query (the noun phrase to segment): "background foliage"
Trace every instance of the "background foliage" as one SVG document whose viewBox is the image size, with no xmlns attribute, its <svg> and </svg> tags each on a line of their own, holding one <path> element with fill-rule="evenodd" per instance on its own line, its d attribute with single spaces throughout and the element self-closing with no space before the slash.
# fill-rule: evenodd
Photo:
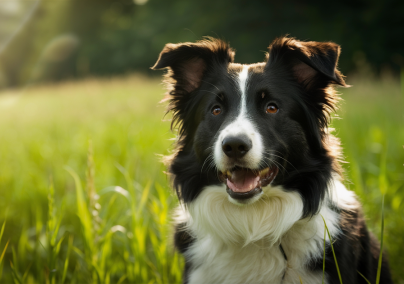
<svg viewBox="0 0 404 284">
<path fill-rule="evenodd" d="M 288 34 L 303 40 L 334 41 L 342 45 L 343 55 L 340 61 L 340 66 L 344 74 L 357 70 L 379 73 L 384 70 L 390 70 L 397 73 L 404 65 L 404 56 L 402 40 L 404 36 L 404 2 L 393 0 L 380 1 L 370 0 L 341 1 L 325 5 L 323 1 L 315 0 L 302 2 L 297 0 L 276 1 L 260 0 L 255 1 L 237 0 L 206 1 L 160 0 L 62 0 L 50 1 L 32 0 L 28 1 L 12 0 L 27 8 L 19 10 L 26 12 L 5 14 L 5 4 L 0 4 L 0 14 L 9 15 L 0 19 L 0 43 L 7 40 L 19 24 L 15 19 L 20 19 L 32 10 L 32 15 L 20 31 L 0 54 L 0 87 L 15 86 L 39 81 L 56 80 L 72 77 L 83 77 L 91 75 L 106 75 L 126 73 L 135 70 L 145 72 L 154 64 L 158 54 L 166 42 L 196 41 L 207 35 L 220 37 L 230 42 L 237 51 L 236 60 L 242 63 L 249 63 L 262 61 L 268 45 L 275 37 Z"/>
</svg>

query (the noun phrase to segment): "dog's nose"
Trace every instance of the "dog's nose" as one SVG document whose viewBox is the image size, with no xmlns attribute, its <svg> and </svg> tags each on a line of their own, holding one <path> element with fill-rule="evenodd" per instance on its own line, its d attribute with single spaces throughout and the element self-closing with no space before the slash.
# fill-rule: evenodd
<svg viewBox="0 0 404 284">
<path fill-rule="evenodd" d="M 222 142 L 222 149 L 223 151 L 228 157 L 233 158 L 242 158 L 252 147 L 252 143 L 250 139 L 246 136 L 245 135 L 242 135 L 238 136 L 234 136 L 226 137 Z"/>
</svg>

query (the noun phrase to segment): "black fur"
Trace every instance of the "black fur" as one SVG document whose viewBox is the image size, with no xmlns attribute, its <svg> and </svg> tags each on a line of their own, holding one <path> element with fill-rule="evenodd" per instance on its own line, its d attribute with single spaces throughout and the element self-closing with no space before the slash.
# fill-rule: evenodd
<svg viewBox="0 0 404 284">
<path fill-rule="evenodd" d="M 375 236 L 368 231 L 360 207 L 355 211 L 348 212 L 346 211 L 341 211 L 341 227 L 343 232 L 333 244 L 343 283 L 354 284 L 367 284 L 366 280 L 359 274 L 361 274 L 373 284 L 377 276 L 378 261 L 380 250 L 380 246 Z M 339 284 L 340 282 L 331 248 L 326 249 L 326 258 L 325 265 L 330 284 Z M 382 260 L 382 266 L 380 283 L 392 283 L 391 276 L 388 267 L 387 255 L 384 252 Z M 323 271 L 323 259 L 318 259 L 310 264 L 309 270 Z"/>
<path fill-rule="evenodd" d="M 187 251 L 189 247 L 195 240 L 184 228 L 185 224 L 178 224 L 175 229 L 174 240 L 174 244 L 178 251 L 183 254 Z M 184 272 L 183 274 L 184 284 L 188 283 L 187 282 L 189 272 L 191 268 L 191 264 L 186 258 L 185 263 Z"/>
</svg>

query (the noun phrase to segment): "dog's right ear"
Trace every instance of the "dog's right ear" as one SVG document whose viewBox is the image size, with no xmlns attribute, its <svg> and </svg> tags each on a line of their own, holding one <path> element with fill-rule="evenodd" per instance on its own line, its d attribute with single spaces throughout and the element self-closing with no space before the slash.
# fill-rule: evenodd
<svg viewBox="0 0 404 284">
<path fill-rule="evenodd" d="M 332 42 L 317 42 L 311 41 L 309 42 L 299 41 L 293 38 L 283 37 L 274 40 L 269 47 L 269 52 L 267 55 L 267 67 L 281 64 L 289 68 L 297 81 L 303 85 L 306 90 L 310 91 L 311 87 L 315 86 L 317 80 L 327 84 L 337 84 L 343 86 L 347 86 L 340 71 L 337 69 L 337 65 L 340 53 L 340 46 Z"/>
<path fill-rule="evenodd" d="M 206 71 L 214 66 L 221 65 L 227 66 L 234 58 L 234 52 L 227 43 L 221 40 L 212 38 L 207 38 L 207 39 L 194 43 L 166 44 L 159 57 L 152 69 L 157 70 L 155 69 L 169 68 L 170 72 L 166 76 L 175 80 L 175 82 L 169 82 L 174 85 L 175 93 L 190 93 L 199 87 L 202 79 Z"/>
</svg>

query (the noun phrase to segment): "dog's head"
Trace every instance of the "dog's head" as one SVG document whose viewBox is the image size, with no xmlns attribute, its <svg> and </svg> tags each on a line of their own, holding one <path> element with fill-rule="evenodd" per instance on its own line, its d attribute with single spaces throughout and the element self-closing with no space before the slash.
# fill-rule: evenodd
<svg viewBox="0 0 404 284">
<path fill-rule="evenodd" d="M 170 169 L 178 195 L 186 203 L 192 202 L 207 185 L 224 184 L 230 201 L 237 204 L 250 204 L 261 198 L 263 190 L 281 184 L 285 190 L 298 191 L 302 198 L 304 206 L 303 215 L 307 216 L 316 213 L 320 203 L 326 192 L 327 185 L 334 171 L 339 171 L 336 146 L 338 141 L 329 134 L 327 129 L 331 112 L 335 110 L 338 98 L 332 88 L 333 84 L 345 85 L 342 75 L 336 68 L 341 47 L 334 43 L 306 42 L 284 37 L 275 40 L 270 46 L 265 62 L 248 65 L 233 63 L 234 51 L 223 41 L 211 38 L 194 43 L 167 44 L 161 53 L 159 58 L 153 69 L 169 68 L 166 78 L 169 85 L 169 92 L 166 98 L 169 102 L 168 110 L 173 112 L 173 125 L 179 128 L 176 150 L 170 161 Z"/>
</svg>

